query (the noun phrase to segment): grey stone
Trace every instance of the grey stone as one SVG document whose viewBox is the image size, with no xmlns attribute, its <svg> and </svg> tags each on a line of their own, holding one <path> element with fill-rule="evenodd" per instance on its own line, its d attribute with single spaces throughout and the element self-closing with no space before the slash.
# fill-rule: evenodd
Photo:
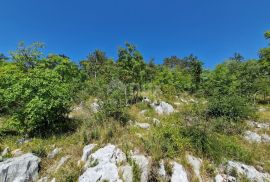
<svg viewBox="0 0 270 182">
<path fill-rule="evenodd" d="M 188 163 L 192 166 L 194 173 L 200 182 L 202 182 L 202 179 L 200 173 L 200 169 L 202 164 L 202 160 L 193 156 L 189 155 L 187 155 L 187 159 Z"/>
<path fill-rule="evenodd" d="M 3 156 L 7 155 L 10 151 L 9 147 L 7 147 L 2 151 L 1 155 Z"/>
<path fill-rule="evenodd" d="M 61 148 L 56 148 L 51 152 L 49 153 L 47 157 L 50 159 L 56 158 L 54 157 L 59 154 L 61 150 Z"/>
<path fill-rule="evenodd" d="M 149 164 L 149 159 L 143 155 L 133 155 L 132 158 L 134 161 L 139 167 L 141 171 L 141 182 L 147 182 L 148 180 L 149 173 L 150 171 L 149 166 L 150 162 Z"/>
<path fill-rule="evenodd" d="M 118 170 L 117 165 L 121 164 L 126 162 L 126 157 L 124 153 L 118 148 L 113 145 L 109 144 L 102 148 L 101 148 L 95 152 L 90 155 L 88 160 L 85 165 L 85 167 L 86 171 L 79 177 L 79 182 L 95 182 L 100 181 L 107 180 L 111 182 L 118 182 L 122 181 L 120 178 L 118 174 Z"/>
<path fill-rule="evenodd" d="M 269 141 L 270 143 L 270 136 L 266 134 L 262 134 L 261 137 L 262 142 L 268 143 Z"/>
<path fill-rule="evenodd" d="M 149 129 L 150 128 L 150 124 L 148 123 L 141 123 L 137 122 L 136 125 L 137 126 L 143 129 Z"/>
<path fill-rule="evenodd" d="M 38 175 L 40 159 L 36 156 L 30 153 L 21 156 L 8 159 L 2 162 L 0 162 L 0 181 L 7 182 L 12 182 L 17 181 L 17 182 L 21 181 L 25 182 L 26 181 L 34 181 L 38 179 Z"/>
<path fill-rule="evenodd" d="M 270 179 L 270 175 L 267 173 L 262 173 L 256 170 L 255 167 L 243 164 L 243 163 L 232 161 L 228 161 L 227 166 L 227 170 L 230 171 L 234 169 L 239 174 L 246 176 L 249 180 L 258 182 L 262 182 L 269 181 Z"/>
<path fill-rule="evenodd" d="M 173 106 L 163 101 L 159 103 L 152 103 L 152 105 L 151 103 L 152 109 L 153 107 L 157 114 L 158 113 L 160 115 L 165 114 L 169 114 L 174 112 L 174 110 Z"/>
<path fill-rule="evenodd" d="M 254 132 L 250 131 L 246 131 L 244 135 L 244 137 L 248 142 L 252 143 L 253 142 L 260 143 L 261 141 L 261 136 Z"/>
<path fill-rule="evenodd" d="M 62 157 L 58 163 L 57 164 L 55 168 L 55 171 L 53 172 L 57 172 L 71 157 L 72 156 L 68 155 L 63 157 Z"/>
<path fill-rule="evenodd" d="M 124 182 L 132 182 L 133 180 L 133 176 L 132 167 L 129 165 L 124 165 L 126 166 L 121 166 L 119 170 L 122 175 L 122 178 Z"/>
<path fill-rule="evenodd" d="M 81 161 L 86 162 L 87 161 L 89 156 L 93 150 L 96 146 L 96 144 L 90 144 L 86 146 L 83 148 L 83 154 L 81 160 Z"/>
<path fill-rule="evenodd" d="M 173 165 L 173 171 L 171 179 L 171 182 L 188 182 L 188 179 L 187 174 L 185 170 L 182 165 L 176 162 L 174 162 Z"/>
</svg>

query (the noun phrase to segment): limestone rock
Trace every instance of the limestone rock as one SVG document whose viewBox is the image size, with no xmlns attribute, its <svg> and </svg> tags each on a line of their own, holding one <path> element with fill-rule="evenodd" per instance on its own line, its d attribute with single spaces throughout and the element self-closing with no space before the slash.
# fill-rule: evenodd
<svg viewBox="0 0 270 182">
<path fill-rule="evenodd" d="M 121 182 L 120 175 L 119 177 L 117 165 L 126 162 L 126 157 L 124 153 L 118 148 L 113 145 L 109 144 L 102 148 L 101 148 L 89 156 L 89 158 L 86 164 L 85 165 L 86 170 L 79 178 L 79 182 L 93 182 L 102 181 L 106 180 L 112 182 Z"/>
<path fill-rule="evenodd" d="M 23 181 L 34 181 L 38 179 L 38 175 L 40 159 L 36 156 L 30 153 L 21 156 L 8 159 L 2 162 L 0 162 L 0 181 L 6 182 Z"/>
<path fill-rule="evenodd" d="M 150 128 L 150 124 L 148 123 L 141 123 L 137 122 L 136 125 L 137 126 L 143 129 L 149 129 Z"/>
<path fill-rule="evenodd" d="M 152 109 L 153 107 L 157 114 L 158 113 L 160 115 L 165 114 L 169 114 L 174 112 L 174 110 L 173 106 L 163 101 L 159 103 L 152 103 L 152 105 L 151 103 Z"/>
<path fill-rule="evenodd" d="M 268 143 L 269 141 L 270 143 L 270 136 L 266 134 L 262 134 L 261 137 L 262 142 Z"/>
<path fill-rule="evenodd" d="M 93 150 L 96 146 L 96 144 L 90 144 L 86 146 L 83 148 L 83 154 L 81 160 L 81 161 L 86 162 L 87 161 L 89 156 Z"/>
<path fill-rule="evenodd" d="M 238 174 L 244 175 L 251 181 L 262 182 L 269 181 L 270 179 L 270 175 L 267 173 L 262 173 L 258 171 L 252 166 L 246 165 L 242 163 L 233 161 L 228 161 L 227 167 L 228 171 L 235 169 Z"/>
<path fill-rule="evenodd" d="M 10 151 L 9 147 L 7 147 L 2 151 L 1 155 L 3 156 L 7 155 Z"/>
<path fill-rule="evenodd" d="M 50 159 L 52 159 L 57 155 L 60 153 L 61 149 L 62 148 L 56 148 L 51 152 L 49 153 L 47 157 Z"/>
<path fill-rule="evenodd" d="M 141 182 L 147 182 L 148 180 L 148 176 L 150 171 L 149 166 L 150 163 L 148 158 L 143 155 L 137 154 L 139 155 L 133 155 L 132 158 L 137 165 L 138 165 L 141 171 Z"/>
<path fill-rule="evenodd" d="M 133 176 L 132 167 L 129 165 L 124 165 L 126 166 L 121 166 L 119 170 L 122 175 L 122 177 L 124 181 L 125 182 L 132 182 L 133 180 Z"/>
<path fill-rule="evenodd" d="M 173 165 L 173 171 L 171 179 L 171 182 L 188 182 L 188 179 L 187 174 L 185 170 L 182 165 L 176 162 L 174 162 Z"/>
<path fill-rule="evenodd" d="M 200 169 L 202 164 L 202 160 L 193 156 L 189 155 L 187 155 L 187 160 L 189 164 L 193 167 L 193 170 L 196 176 L 200 182 L 202 182 L 202 179 L 200 173 Z"/>
<path fill-rule="evenodd" d="M 244 137 L 247 141 L 252 143 L 253 142 L 260 143 L 261 141 L 261 136 L 254 132 L 250 131 L 246 131 L 244 135 Z"/>
</svg>

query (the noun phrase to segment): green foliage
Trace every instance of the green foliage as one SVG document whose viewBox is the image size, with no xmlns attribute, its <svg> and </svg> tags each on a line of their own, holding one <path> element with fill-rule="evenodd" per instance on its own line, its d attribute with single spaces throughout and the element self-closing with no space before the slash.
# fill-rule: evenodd
<svg viewBox="0 0 270 182">
<path fill-rule="evenodd" d="M 107 86 L 106 90 L 104 94 L 101 98 L 103 102 L 100 102 L 101 108 L 101 112 L 100 110 L 99 115 L 100 119 L 106 119 L 111 117 L 118 121 L 119 121 L 123 124 L 127 123 L 129 119 L 129 117 L 126 111 L 126 106 L 128 101 L 127 98 L 128 97 L 127 92 L 127 88 L 121 81 L 117 80 L 112 80 Z"/>
<path fill-rule="evenodd" d="M 217 95 L 210 97 L 209 102 L 208 113 L 210 116 L 217 117 L 227 117 L 234 120 L 238 120 L 240 119 L 247 118 L 253 114 L 254 112 L 252 105 L 248 101 L 248 100 L 244 98 L 237 95 Z"/>
</svg>

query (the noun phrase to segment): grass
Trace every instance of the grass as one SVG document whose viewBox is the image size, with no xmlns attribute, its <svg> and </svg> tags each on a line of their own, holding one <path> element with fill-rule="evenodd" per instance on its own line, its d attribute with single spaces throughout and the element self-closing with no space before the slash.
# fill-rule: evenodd
<svg viewBox="0 0 270 182">
<path fill-rule="evenodd" d="M 270 172 L 270 154 L 270 145 L 266 144 L 253 144 L 247 143 L 240 135 L 228 135 L 212 131 L 207 122 L 207 135 L 203 135 L 201 128 L 192 127 L 195 123 L 201 121 L 197 117 L 202 112 L 198 109 L 206 107 L 205 105 L 197 104 L 180 104 L 176 106 L 179 112 L 170 115 L 160 116 L 156 114 L 152 108 L 145 103 L 138 103 L 127 108 L 132 121 L 141 122 L 145 122 L 151 124 L 150 130 L 145 130 L 129 124 L 123 126 L 121 123 L 111 118 L 104 122 L 95 119 L 95 116 L 89 108 L 83 107 L 81 109 L 72 111 L 73 119 L 81 121 L 80 126 L 77 130 L 69 133 L 65 133 L 45 138 L 34 138 L 31 142 L 20 145 L 16 142 L 23 136 L 16 136 L 8 135 L 1 138 L 0 149 L 8 147 L 12 150 L 20 148 L 25 153 L 32 152 L 42 158 L 40 176 L 44 176 L 51 175 L 51 177 L 55 177 L 57 181 L 76 181 L 82 172 L 82 166 L 78 166 L 77 163 L 81 157 L 83 147 L 90 143 L 96 143 L 100 147 L 110 143 L 117 145 L 121 149 L 128 154 L 130 150 L 138 150 L 140 153 L 148 155 L 155 161 L 165 160 L 165 167 L 169 174 L 172 168 L 169 161 L 179 161 L 191 175 L 192 170 L 185 160 L 185 156 L 187 152 L 203 159 L 202 173 L 207 180 L 215 175 L 215 169 L 218 164 L 227 160 L 235 160 L 254 165 L 261 164 L 266 171 Z M 48 169 L 59 161 L 62 156 L 71 155 L 71 159 L 55 174 L 48 174 Z M 259 120 L 270 122 L 270 110 L 268 107 L 267 110 L 259 113 Z M 62 148 L 61 152 L 52 160 L 47 158 L 47 154 L 57 147 Z M 135 180 L 140 181 L 140 172 L 137 165 L 130 161 L 133 167 L 133 171 L 135 175 Z M 161 126 L 154 126 L 147 117 L 160 119 Z M 0 129 L 6 118 L 2 117 L 0 120 Z M 148 111 L 143 115 L 139 112 L 146 109 Z M 208 147 L 204 148 L 201 146 L 203 142 Z M 181 102 L 177 97 L 173 102 Z M 150 99 L 155 99 L 150 93 L 149 95 Z M 196 181 L 196 179 L 191 177 L 192 181 Z M 154 169 L 151 174 L 156 174 Z M 187 117 L 192 118 L 188 121 Z"/>
</svg>

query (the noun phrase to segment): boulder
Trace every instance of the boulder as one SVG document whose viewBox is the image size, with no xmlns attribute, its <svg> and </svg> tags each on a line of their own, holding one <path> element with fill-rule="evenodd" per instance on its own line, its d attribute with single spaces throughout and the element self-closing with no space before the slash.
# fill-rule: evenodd
<svg viewBox="0 0 270 182">
<path fill-rule="evenodd" d="M 97 113 L 99 111 L 100 107 L 100 105 L 96 102 L 92 103 L 90 106 L 91 110 L 93 113 Z"/>
<path fill-rule="evenodd" d="M 126 157 L 124 153 L 118 148 L 113 145 L 109 144 L 102 148 L 101 148 L 89 156 L 89 158 L 85 165 L 85 167 L 86 171 L 79 177 L 79 182 L 88 182 L 107 181 L 105 180 L 112 182 L 121 182 L 120 175 L 119 177 L 117 165 L 126 162 Z"/>
<path fill-rule="evenodd" d="M 133 180 L 133 176 L 132 167 L 129 165 L 124 165 L 126 166 L 121 166 L 119 170 L 121 175 L 124 182 L 132 182 Z"/>
<path fill-rule="evenodd" d="M 248 142 L 252 143 L 253 142 L 260 143 L 261 141 L 261 136 L 254 132 L 250 131 L 246 131 L 244 135 L 244 137 Z"/>
<path fill-rule="evenodd" d="M 228 171 L 235 170 L 238 174 L 246 176 L 250 181 L 262 182 L 269 181 L 270 179 L 270 175 L 267 173 L 262 173 L 256 170 L 255 167 L 243 164 L 243 163 L 232 161 L 228 161 L 227 165 L 227 169 Z"/>
<path fill-rule="evenodd" d="M 10 151 L 9 147 L 7 147 L 2 151 L 1 156 L 3 156 L 7 155 Z"/>
<path fill-rule="evenodd" d="M 173 170 L 171 178 L 171 182 L 188 182 L 188 179 L 187 174 L 185 170 L 182 165 L 176 162 L 174 162 L 173 165 Z"/>
<path fill-rule="evenodd" d="M 87 161 L 89 156 L 93 150 L 96 146 L 96 144 L 90 144 L 86 146 L 83 148 L 83 154 L 81 160 L 81 161 L 86 162 Z"/>
<path fill-rule="evenodd" d="M 57 172 L 71 157 L 72 156 L 68 155 L 63 157 L 62 157 L 58 163 L 57 164 L 55 168 L 55 171 L 53 172 Z"/>
<path fill-rule="evenodd" d="M 137 126 L 143 129 L 149 129 L 150 128 L 150 124 L 146 123 L 141 123 L 137 122 L 136 125 Z"/>
<path fill-rule="evenodd" d="M 202 182 L 202 179 L 200 173 L 200 169 L 202 164 L 202 160 L 193 156 L 189 155 L 187 155 L 187 159 L 188 163 L 192 166 L 194 173 L 200 182 Z"/>
<path fill-rule="evenodd" d="M 138 155 L 133 155 L 132 158 L 134 161 L 139 167 L 141 171 L 141 182 L 147 182 L 148 180 L 149 173 L 150 171 L 149 167 L 150 163 L 148 158 L 147 157 L 143 155 L 137 154 Z"/>
<path fill-rule="evenodd" d="M 166 177 L 166 173 L 165 168 L 164 161 L 162 160 L 159 165 L 159 169 L 158 173 L 161 177 L 165 178 Z"/>
<path fill-rule="evenodd" d="M 56 158 L 54 157 L 59 154 L 61 150 L 61 148 L 56 148 L 51 152 L 49 153 L 47 157 L 50 159 Z"/>
<path fill-rule="evenodd" d="M 266 134 L 262 134 L 261 137 L 262 142 L 268 143 L 269 141 L 270 143 L 270 136 Z"/>
<path fill-rule="evenodd" d="M 173 106 L 167 103 L 162 101 L 163 102 L 157 103 L 152 103 L 151 105 L 152 107 L 156 112 L 157 113 L 160 115 L 165 114 L 169 114 L 173 112 L 174 112 L 174 110 Z"/>
<path fill-rule="evenodd" d="M 21 156 L 8 159 L 2 162 L 0 162 L 0 181 L 7 182 L 24 181 L 35 181 L 38 179 L 38 175 L 40 159 L 36 156 L 30 153 Z"/>
<path fill-rule="evenodd" d="M 232 176 L 224 174 L 218 174 L 217 176 L 216 174 L 214 181 L 217 182 L 236 182 L 236 178 Z"/>
</svg>

